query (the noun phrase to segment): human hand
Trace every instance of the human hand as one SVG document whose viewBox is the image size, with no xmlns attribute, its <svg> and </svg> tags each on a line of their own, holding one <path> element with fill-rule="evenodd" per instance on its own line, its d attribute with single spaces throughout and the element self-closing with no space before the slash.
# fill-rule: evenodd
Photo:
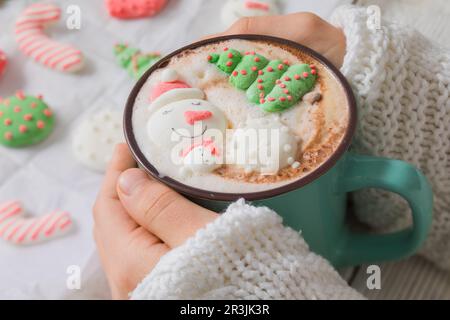
<svg viewBox="0 0 450 320">
<path fill-rule="evenodd" d="M 103 184 L 97 198 L 93 209 L 94 221 L 94 236 L 103 267 L 114 299 L 127 299 L 129 294 L 138 284 L 154 267 L 162 256 L 173 248 L 182 244 L 198 230 L 214 220 L 218 215 L 189 201 L 165 185 L 151 178 L 140 169 L 135 168 L 135 163 L 126 144 L 120 144 L 116 148 L 112 159 L 106 173 Z"/>
<path fill-rule="evenodd" d="M 337 68 L 341 68 L 346 51 L 346 41 L 345 36 L 341 29 L 335 27 L 313 13 L 302 12 L 293 14 L 278 16 L 268 16 L 246 17 L 239 20 L 223 33 L 214 35 L 218 36 L 240 34 L 255 34 L 279 37 L 293 41 L 308 47 L 316 51 L 332 62 Z"/>
</svg>

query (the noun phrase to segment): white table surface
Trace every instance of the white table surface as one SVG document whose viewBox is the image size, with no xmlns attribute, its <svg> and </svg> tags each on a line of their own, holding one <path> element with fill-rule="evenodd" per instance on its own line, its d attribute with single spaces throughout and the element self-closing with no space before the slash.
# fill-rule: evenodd
<svg viewBox="0 0 450 320">
<path fill-rule="evenodd" d="M 14 40 L 14 20 L 28 3 L 37 1 L 9 0 L 0 5 L 0 47 L 9 56 L 9 66 L 6 73 L 0 80 L 0 96 L 6 97 L 21 89 L 30 94 L 43 94 L 45 99 L 56 113 L 57 121 L 55 131 L 50 138 L 40 145 L 22 150 L 14 150 L 0 147 L 0 202 L 12 199 L 20 199 L 31 215 L 40 215 L 57 208 L 70 211 L 74 218 L 76 227 L 71 234 L 54 241 L 31 247 L 14 247 L 0 240 L 0 298 L 108 298 L 106 284 L 100 269 L 91 233 L 92 227 L 91 208 L 102 177 L 78 164 L 71 153 L 71 134 L 73 129 L 85 115 L 99 108 L 109 107 L 121 110 L 134 83 L 125 71 L 116 65 L 112 50 L 114 44 L 121 41 L 140 48 L 144 51 L 159 51 L 167 53 L 210 33 L 218 32 L 224 29 L 220 21 L 220 9 L 224 1 L 218 0 L 170 0 L 166 9 L 154 18 L 123 22 L 109 17 L 101 0 L 53 0 L 64 9 L 71 4 L 79 5 L 82 13 L 82 30 L 67 30 L 63 21 L 51 29 L 51 34 L 63 41 L 75 44 L 86 54 L 88 66 L 80 73 L 75 75 L 62 74 L 45 68 L 31 61 L 19 52 Z M 285 0 L 283 12 L 313 11 L 326 19 L 340 0 Z M 73 291 L 67 289 L 66 284 L 67 277 L 66 270 L 71 265 L 81 266 L 82 284 L 81 290 Z"/>
</svg>

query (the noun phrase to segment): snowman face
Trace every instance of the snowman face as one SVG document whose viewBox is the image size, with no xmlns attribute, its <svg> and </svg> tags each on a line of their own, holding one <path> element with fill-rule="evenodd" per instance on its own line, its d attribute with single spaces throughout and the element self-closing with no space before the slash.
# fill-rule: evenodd
<svg viewBox="0 0 450 320">
<path fill-rule="evenodd" d="M 224 6 L 222 10 L 222 20 L 226 25 L 230 25 L 239 19 L 243 17 L 252 16 L 261 16 L 274 14 L 278 13 L 278 9 L 276 5 L 276 0 L 229 0 Z"/>
<path fill-rule="evenodd" d="M 207 101 L 196 99 L 188 99 L 171 103 L 157 110 L 150 118 L 147 125 L 147 130 L 149 138 L 157 145 L 161 147 L 173 146 L 183 140 L 189 144 L 196 139 L 203 139 L 211 137 L 216 137 L 218 133 L 224 135 L 227 127 L 227 123 L 226 118 L 222 111 Z"/>
</svg>

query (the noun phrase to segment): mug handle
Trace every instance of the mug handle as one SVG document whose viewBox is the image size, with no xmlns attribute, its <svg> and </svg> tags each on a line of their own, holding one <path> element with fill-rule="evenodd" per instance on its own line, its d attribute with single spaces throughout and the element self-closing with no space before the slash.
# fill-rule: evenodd
<svg viewBox="0 0 450 320">
<path fill-rule="evenodd" d="M 378 188 L 397 193 L 405 199 L 411 208 L 413 225 L 407 229 L 389 234 L 359 234 L 346 229 L 345 243 L 338 256 L 339 265 L 358 265 L 364 263 L 378 262 L 396 259 L 408 256 L 414 253 L 424 241 L 431 225 L 432 217 L 433 197 L 430 185 L 426 177 L 415 167 L 403 161 L 360 155 L 349 153 L 345 163 L 346 167 L 342 181 L 339 185 L 341 190 L 348 192 L 359 190 L 365 188 Z"/>
</svg>

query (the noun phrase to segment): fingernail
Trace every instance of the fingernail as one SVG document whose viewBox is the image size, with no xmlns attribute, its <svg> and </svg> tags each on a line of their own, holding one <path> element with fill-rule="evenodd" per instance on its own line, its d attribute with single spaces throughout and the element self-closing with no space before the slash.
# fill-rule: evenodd
<svg viewBox="0 0 450 320">
<path fill-rule="evenodd" d="M 138 169 L 131 169 L 133 170 L 128 170 L 122 173 L 119 178 L 118 184 L 120 189 L 124 194 L 128 195 L 132 195 L 134 191 L 136 191 L 139 186 L 147 181 L 148 179 L 147 175 L 142 171 Z"/>
</svg>

